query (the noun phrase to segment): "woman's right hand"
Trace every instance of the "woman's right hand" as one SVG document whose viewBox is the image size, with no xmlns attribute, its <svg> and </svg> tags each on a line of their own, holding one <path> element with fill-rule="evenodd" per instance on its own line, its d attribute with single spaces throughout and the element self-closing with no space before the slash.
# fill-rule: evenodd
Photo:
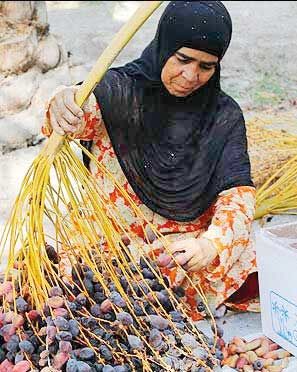
<svg viewBox="0 0 297 372">
<path fill-rule="evenodd" d="M 50 123 L 54 131 L 61 135 L 67 134 L 71 134 L 80 132 L 82 123 L 83 111 L 75 102 L 75 94 L 78 88 L 79 87 L 71 87 L 58 91 L 50 101 L 48 110 Z"/>
</svg>

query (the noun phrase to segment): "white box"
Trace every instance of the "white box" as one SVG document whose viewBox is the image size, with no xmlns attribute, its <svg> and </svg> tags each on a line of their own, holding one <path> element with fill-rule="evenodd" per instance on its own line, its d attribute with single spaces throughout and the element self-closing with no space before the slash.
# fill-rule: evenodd
<svg viewBox="0 0 297 372">
<path fill-rule="evenodd" d="M 257 264 L 259 272 L 259 281 L 261 308 L 261 318 L 263 331 L 264 335 L 268 337 L 295 356 L 297 356 L 297 223 L 288 223 L 284 224 L 260 229 L 255 233 L 256 242 Z"/>
</svg>

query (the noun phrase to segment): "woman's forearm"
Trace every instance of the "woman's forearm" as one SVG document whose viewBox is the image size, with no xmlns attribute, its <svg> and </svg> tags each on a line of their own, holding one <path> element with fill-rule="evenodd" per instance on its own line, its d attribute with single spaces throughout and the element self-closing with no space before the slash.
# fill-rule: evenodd
<svg viewBox="0 0 297 372">
<path fill-rule="evenodd" d="M 218 254 L 217 268 L 212 272 L 214 275 L 217 270 L 221 271 L 228 272 L 233 265 L 239 258 L 249 243 L 252 223 L 255 211 L 255 188 L 248 186 L 243 186 L 230 189 L 220 193 L 215 206 L 215 212 L 208 230 L 200 236 L 210 240 L 216 247 Z"/>
</svg>

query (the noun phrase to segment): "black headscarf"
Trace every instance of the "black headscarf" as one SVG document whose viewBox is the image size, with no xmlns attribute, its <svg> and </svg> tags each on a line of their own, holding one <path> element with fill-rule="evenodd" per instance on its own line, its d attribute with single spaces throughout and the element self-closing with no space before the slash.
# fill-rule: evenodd
<svg viewBox="0 0 297 372">
<path fill-rule="evenodd" d="M 144 51 L 139 59 L 126 65 L 126 71 L 132 75 L 137 75 L 156 82 L 160 82 L 161 71 L 169 57 L 171 57 L 180 47 L 186 47 L 203 51 L 217 56 L 221 61 L 230 43 L 232 32 L 232 22 L 229 14 L 223 4 L 219 1 L 174 1 L 169 3 L 160 19 L 157 31 L 155 37 L 149 45 Z"/>
<path fill-rule="evenodd" d="M 186 47 L 203 51 L 216 56 L 221 60 L 229 45 L 232 32 L 232 24 L 229 14 L 220 1 L 178 1 L 169 3 L 161 17 L 155 37 L 142 54 L 140 58 L 122 67 L 110 69 L 94 91 L 96 97 L 100 106 L 103 118 L 115 152 L 122 169 L 134 191 L 147 207 L 168 219 L 179 221 L 192 221 L 201 215 L 215 200 L 220 192 L 231 187 L 246 185 L 254 186 L 251 179 L 244 120 L 241 110 L 235 101 L 220 90 L 220 65 L 208 83 L 186 97 L 177 97 L 170 95 L 161 81 L 161 71 L 169 57 L 182 47 Z"/>
</svg>

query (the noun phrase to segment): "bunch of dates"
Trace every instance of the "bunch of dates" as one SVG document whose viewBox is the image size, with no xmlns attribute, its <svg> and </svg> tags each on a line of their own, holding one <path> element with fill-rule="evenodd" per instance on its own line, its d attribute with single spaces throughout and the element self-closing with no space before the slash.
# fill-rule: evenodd
<svg viewBox="0 0 297 372">
<path fill-rule="evenodd" d="M 64 286 L 55 285 L 48 290 L 49 297 L 41 311 L 37 311 L 30 303 L 30 299 L 23 295 L 8 281 L 0 284 L 0 298 L 3 306 L 0 312 L 0 372 L 59 372 L 121 372 L 144 371 L 149 363 L 151 371 L 175 371 L 204 372 L 217 370 L 223 357 L 221 349 L 222 341 L 215 349 L 213 339 L 200 333 L 205 345 L 193 331 L 193 322 L 176 308 L 165 281 L 161 284 L 145 261 L 140 261 L 141 281 L 135 269 L 135 282 L 128 282 L 115 261 L 115 269 L 120 279 L 122 292 L 107 275 L 103 285 L 87 265 L 79 265 L 73 272 L 73 282 Z M 185 294 L 182 288 L 178 287 L 173 292 L 177 303 L 182 302 Z M 162 304 L 162 309 L 158 312 L 158 304 Z"/>
</svg>

